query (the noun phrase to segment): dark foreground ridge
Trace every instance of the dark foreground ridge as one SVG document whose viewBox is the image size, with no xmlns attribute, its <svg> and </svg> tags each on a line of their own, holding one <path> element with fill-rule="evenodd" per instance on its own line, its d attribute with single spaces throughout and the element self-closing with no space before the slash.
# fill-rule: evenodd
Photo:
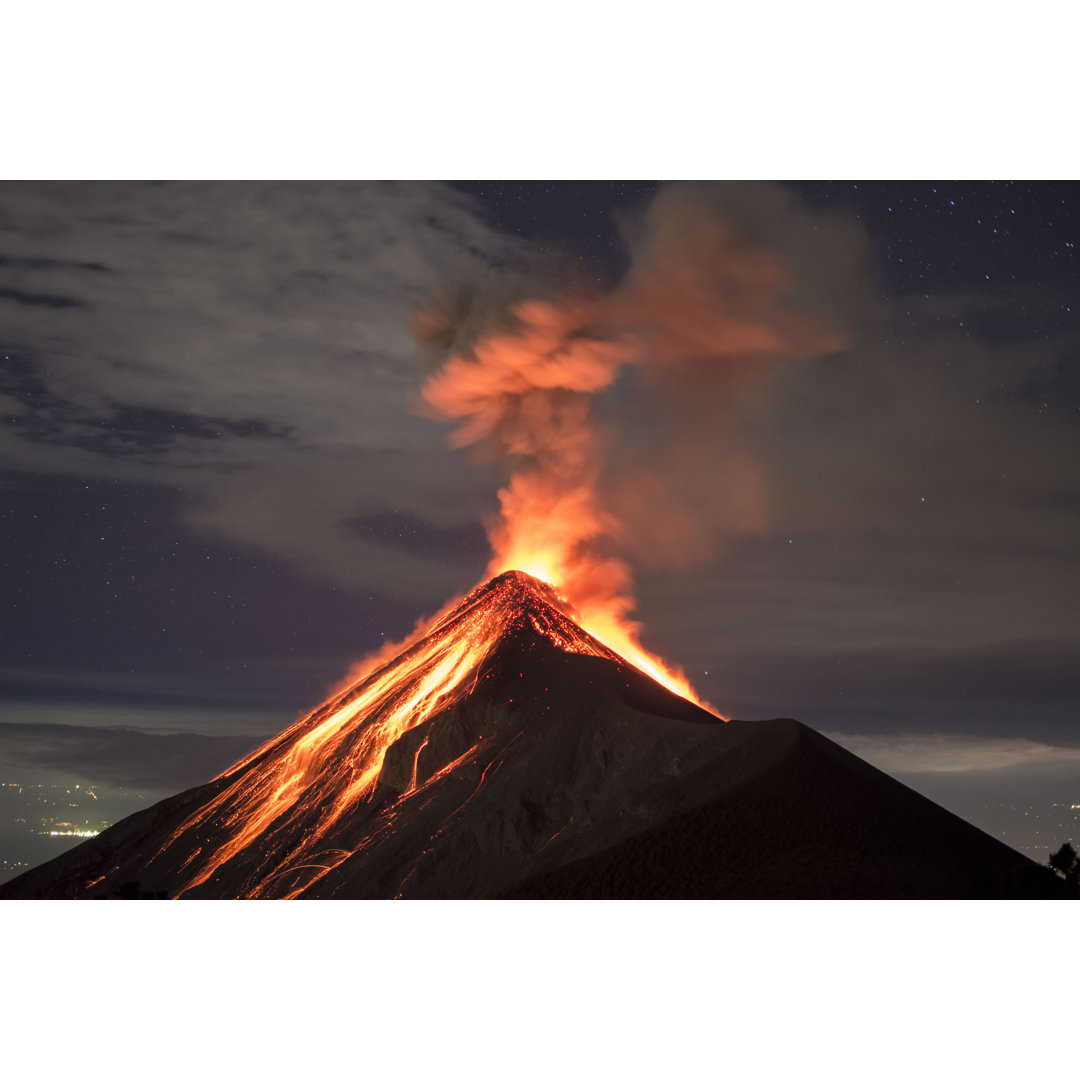
<svg viewBox="0 0 1080 1080">
<path fill-rule="evenodd" d="M 587 634 L 553 591 L 528 575 L 510 571 L 474 590 L 419 642 L 217 779 L 152 806 L 2 887 L 0 898 L 589 898 L 949 898 L 1058 897 L 1063 891 L 1054 875 L 794 720 L 726 723 L 666 690 Z M 430 667 L 457 655 L 463 641 L 481 645 L 458 688 L 417 724 L 395 735 L 363 797 L 352 797 L 366 733 L 385 716 L 385 701 L 335 727 L 334 753 L 324 760 L 305 750 L 310 734 L 381 679 L 393 688 L 386 701 L 410 700 Z M 271 804 L 276 813 L 263 828 L 251 831 L 251 818 Z"/>
</svg>

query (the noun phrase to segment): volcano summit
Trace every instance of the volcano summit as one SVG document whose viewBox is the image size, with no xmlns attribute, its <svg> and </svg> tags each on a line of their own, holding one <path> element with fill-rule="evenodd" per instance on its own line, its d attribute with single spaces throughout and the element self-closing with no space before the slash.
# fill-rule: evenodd
<svg viewBox="0 0 1080 1080">
<path fill-rule="evenodd" d="M 84 898 L 143 895 L 191 898 L 952 897 L 1053 894 L 1048 872 L 794 720 L 730 723 L 664 688 L 583 629 L 553 589 L 524 573 L 510 570 L 474 590 L 399 653 L 209 783 L 160 802 L 2 887 L 0 898 Z"/>
</svg>

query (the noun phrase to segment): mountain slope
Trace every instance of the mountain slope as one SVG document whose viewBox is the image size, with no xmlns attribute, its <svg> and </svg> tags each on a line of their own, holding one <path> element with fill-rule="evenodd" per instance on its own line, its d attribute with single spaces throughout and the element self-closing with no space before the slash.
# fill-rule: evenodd
<svg viewBox="0 0 1080 1080">
<path fill-rule="evenodd" d="M 510 572 L 475 590 L 405 651 L 210 783 L 154 805 L 0 889 L 0 898 L 106 897 L 124 889 L 189 898 L 259 897 L 372 898 L 647 896 L 985 897 L 1034 894 L 1045 887 L 1046 874 L 1029 861 L 795 721 L 729 724 L 661 687 L 582 630 L 551 589 L 524 574 Z"/>
<path fill-rule="evenodd" d="M 686 782 L 712 794 L 698 806 L 663 821 L 629 840 L 595 855 L 526 879 L 504 895 L 518 899 L 706 898 L 905 899 L 1060 898 L 1062 889 L 1046 870 L 793 719 L 747 725 L 746 744 L 736 751 L 744 760 L 713 760 Z"/>
</svg>

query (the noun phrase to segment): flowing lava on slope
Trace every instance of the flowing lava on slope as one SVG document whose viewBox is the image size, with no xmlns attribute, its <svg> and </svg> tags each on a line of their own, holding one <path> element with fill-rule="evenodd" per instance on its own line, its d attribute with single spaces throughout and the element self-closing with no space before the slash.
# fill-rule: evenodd
<svg viewBox="0 0 1080 1080">
<path fill-rule="evenodd" d="M 253 853 L 259 864 L 259 848 L 271 853 L 298 821 L 305 823 L 299 843 L 287 843 L 288 858 L 276 862 L 269 878 L 255 865 L 246 896 L 266 895 L 266 886 L 283 872 L 302 869 L 317 870 L 316 880 L 348 858 L 352 851 L 319 849 L 341 820 L 373 794 L 388 748 L 406 732 L 469 694 L 492 651 L 517 629 L 530 628 L 564 651 L 625 661 L 618 653 L 579 626 L 566 602 L 549 586 L 521 572 L 508 572 L 477 588 L 463 600 L 449 605 L 406 642 L 397 657 L 368 671 L 357 682 L 225 772 L 222 792 L 181 825 L 158 855 L 184 837 L 208 842 L 195 847 L 183 868 L 190 873 L 179 893 L 195 888 L 241 852 Z M 438 779 L 471 754 L 470 750 L 418 786 L 415 771 L 403 798 Z"/>
</svg>

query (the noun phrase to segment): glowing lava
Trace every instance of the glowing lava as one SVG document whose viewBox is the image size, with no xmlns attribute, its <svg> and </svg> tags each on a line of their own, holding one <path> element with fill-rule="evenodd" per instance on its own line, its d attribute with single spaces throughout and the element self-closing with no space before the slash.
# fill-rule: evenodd
<svg viewBox="0 0 1080 1080">
<path fill-rule="evenodd" d="M 598 656 L 623 664 L 621 656 L 576 623 L 569 608 L 549 586 L 521 572 L 508 572 L 479 587 L 459 603 L 449 606 L 409 640 L 398 655 L 375 669 L 217 778 L 223 789 L 175 832 L 158 855 L 180 842 L 192 845 L 179 895 L 210 879 L 221 866 L 240 855 L 252 865 L 246 896 L 259 897 L 279 874 L 302 868 L 323 876 L 353 852 L 319 849 L 345 815 L 358 809 L 373 794 L 388 748 L 406 732 L 470 694 L 497 646 L 521 632 L 540 634 L 562 651 Z M 419 788 L 415 761 L 412 782 L 400 797 L 406 798 Z M 266 860 L 274 858 L 273 876 L 267 876 Z"/>
</svg>

